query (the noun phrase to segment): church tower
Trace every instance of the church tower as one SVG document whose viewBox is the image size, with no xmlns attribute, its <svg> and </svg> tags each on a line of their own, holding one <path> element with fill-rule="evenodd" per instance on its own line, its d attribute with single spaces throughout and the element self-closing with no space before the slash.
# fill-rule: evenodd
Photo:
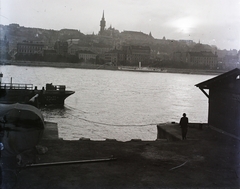
<svg viewBox="0 0 240 189">
<path fill-rule="evenodd" d="M 103 10 L 102 20 L 101 18 L 100 25 L 100 29 L 99 33 L 100 35 L 103 34 L 104 30 L 105 30 L 106 22 L 104 16 L 104 12 Z"/>
</svg>

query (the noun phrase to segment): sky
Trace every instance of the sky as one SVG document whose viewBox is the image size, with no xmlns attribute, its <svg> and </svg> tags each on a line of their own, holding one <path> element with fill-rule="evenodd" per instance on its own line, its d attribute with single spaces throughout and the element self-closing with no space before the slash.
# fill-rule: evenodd
<svg viewBox="0 0 240 189">
<path fill-rule="evenodd" d="M 205 44 L 214 45 L 221 49 L 235 49 L 240 50 L 240 0 L 0 0 L 0 24 L 7 25 L 15 22 L 21 26 L 48 29 L 58 30 L 66 28 L 79 30 L 85 34 L 98 34 L 100 27 L 100 22 L 104 10 L 106 24 L 106 28 L 111 26 L 120 31 L 140 31 L 147 34 L 151 33 L 154 38 L 161 39 L 165 36 L 166 39 L 181 40 L 179 39 L 191 40 Z"/>
</svg>

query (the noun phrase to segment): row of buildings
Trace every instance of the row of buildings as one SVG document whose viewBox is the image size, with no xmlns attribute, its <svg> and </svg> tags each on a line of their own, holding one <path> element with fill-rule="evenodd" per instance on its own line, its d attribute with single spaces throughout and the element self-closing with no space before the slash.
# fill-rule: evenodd
<svg viewBox="0 0 240 189">
<path fill-rule="evenodd" d="M 97 58 L 102 60 L 104 64 L 105 63 L 110 63 L 115 65 L 119 65 L 138 66 L 140 61 L 142 66 L 147 66 L 151 65 L 153 61 L 156 61 L 157 57 L 153 55 L 150 46 L 134 45 L 124 45 L 118 48 L 103 44 L 93 45 L 80 45 L 79 40 L 75 39 L 70 39 L 64 42 L 62 41 L 56 41 L 53 48 L 49 48 L 45 46 L 43 42 L 35 41 L 24 41 L 17 44 L 16 52 L 14 55 L 17 57 L 27 57 L 35 55 L 44 57 L 57 55 L 66 56 L 71 55 L 76 57 L 83 62 L 88 62 L 95 63 Z M 186 52 L 174 52 L 171 57 L 167 57 L 168 60 L 184 64 L 191 65 L 197 65 L 200 67 L 204 67 L 212 69 L 216 69 L 217 67 L 226 68 L 226 65 L 223 66 L 223 62 L 230 62 L 227 67 L 239 67 L 240 57 L 240 53 L 233 55 L 227 55 L 221 59 L 218 57 L 217 52 L 214 53 L 210 51 L 188 51 Z M 6 39 L 0 41 L 1 48 L 0 49 L 1 54 L 8 52 L 8 43 Z"/>
<path fill-rule="evenodd" d="M 182 63 L 186 63 L 192 65 L 197 65 L 200 67 L 207 67 L 211 69 L 213 69 L 217 68 L 218 64 L 218 57 L 217 53 L 213 53 L 209 51 L 202 51 L 198 52 L 175 52 L 173 55 L 173 60 Z"/>
<path fill-rule="evenodd" d="M 70 55 L 75 56 L 81 61 L 94 63 L 97 58 L 101 59 L 106 63 L 110 63 L 116 65 L 138 65 L 140 61 L 141 63 L 146 66 L 150 64 L 150 58 L 151 50 L 149 46 L 140 46 L 134 45 L 124 46 L 120 49 L 112 48 L 109 46 L 104 45 L 100 46 L 74 46 L 72 40 L 64 42 L 58 41 L 55 44 L 53 49 L 49 49 L 45 48 L 44 43 L 41 42 L 25 41 L 17 44 L 17 57 L 28 57 L 32 55 L 39 55 L 44 57 L 52 55 L 57 55 L 66 56 Z"/>
<path fill-rule="evenodd" d="M 193 65 L 197 65 L 200 67 L 207 67 L 211 69 L 224 69 L 229 70 L 235 68 L 240 68 L 240 51 L 234 54 L 228 53 L 223 56 L 219 56 L 217 52 L 217 51 L 214 53 L 210 51 L 190 51 L 186 52 L 174 52 L 172 58 L 172 60 L 177 62 L 182 63 Z"/>
</svg>

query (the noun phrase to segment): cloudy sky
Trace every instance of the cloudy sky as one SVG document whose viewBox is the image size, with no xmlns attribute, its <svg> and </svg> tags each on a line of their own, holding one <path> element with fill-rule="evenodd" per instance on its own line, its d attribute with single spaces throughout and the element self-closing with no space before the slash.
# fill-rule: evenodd
<svg viewBox="0 0 240 189">
<path fill-rule="evenodd" d="M 168 39 L 190 39 L 194 41 L 217 46 L 221 49 L 240 49 L 240 0 L 1 0 L 0 19 L 0 24 L 7 25 L 13 23 L 17 23 L 23 26 L 59 30 L 64 28 L 80 30 L 83 34 L 97 34 L 100 28 L 100 21 L 104 9 L 106 25 L 108 28 L 110 25 L 121 32 L 125 30 L 140 31 L 149 34 L 150 31 L 154 37 L 160 39 L 164 36 Z"/>
</svg>

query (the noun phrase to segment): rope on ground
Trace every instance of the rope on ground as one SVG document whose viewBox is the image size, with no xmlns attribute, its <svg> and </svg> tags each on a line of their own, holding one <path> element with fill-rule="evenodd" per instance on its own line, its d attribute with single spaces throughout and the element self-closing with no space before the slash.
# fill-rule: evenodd
<svg viewBox="0 0 240 189">
<path fill-rule="evenodd" d="M 181 167 L 187 163 L 189 161 L 187 161 L 182 164 L 178 166 L 171 168 L 170 171 Z"/>
<path fill-rule="evenodd" d="M 90 120 L 83 118 L 81 118 L 77 116 L 75 116 L 69 113 L 66 113 L 76 118 L 87 122 L 101 125 L 110 126 L 125 127 L 132 127 L 130 126 L 139 127 L 150 126 L 155 125 L 155 126 L 159 123 L 145 124 L 136 124 L 124 125 L 114 124 L 99 122 Z"/>
</svg>

